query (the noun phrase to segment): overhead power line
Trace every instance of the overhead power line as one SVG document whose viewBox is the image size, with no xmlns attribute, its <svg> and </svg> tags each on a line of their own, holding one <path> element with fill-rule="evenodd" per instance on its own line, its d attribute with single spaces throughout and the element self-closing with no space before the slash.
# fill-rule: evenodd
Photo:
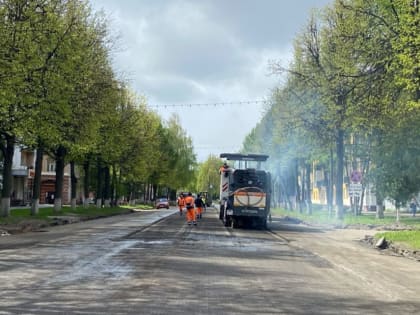
<svg viewBox="0 0 420 315">
<path fill-rule="evenodd" d="M 159 108 L 178 107 L 211 107 L 211 106 L 215 107 L 219 106 L 236 105 L 258 104 L 267 104 L 271 102 L 268 100 L 250 100 L 248 101 L 236 101 L 226 102 L 204 103 L 191 103 L 169 104 L 152 104 L 148 105 L 148 107 L 155 108 Z"/>
<path fill-rule="evenodd" d="M 205 151 L 210 151 L 215 150 L 219 151 L 223 150 L 230 151 L 238 151 L 242 148 L 239 146 L 215 146 L 209 145 L 205 146 L 201 145 L 196 145 L 198 146 L 194 146 L 195 151 L 196 150 Z"/>
</svg>

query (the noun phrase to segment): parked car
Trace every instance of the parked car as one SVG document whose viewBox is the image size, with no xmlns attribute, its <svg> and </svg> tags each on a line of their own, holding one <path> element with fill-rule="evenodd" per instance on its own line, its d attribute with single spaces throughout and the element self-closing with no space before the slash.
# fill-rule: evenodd
<svg viewBox="0 0 420 315">
<path fill-rule="evenodd" d="M 156 209 L 164 208 L 169 209 L 169 200 L 166 198 L 158 198 L 155 205 Z"/>
</svg>

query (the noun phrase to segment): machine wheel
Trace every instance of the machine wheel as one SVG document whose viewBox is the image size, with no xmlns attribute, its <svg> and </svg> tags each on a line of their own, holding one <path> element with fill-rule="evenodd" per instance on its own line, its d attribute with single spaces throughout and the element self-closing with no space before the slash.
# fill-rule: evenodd
<svg viewBox="0 0 420 315">
<path fill-rule="evenodd" d="M 232 220 L 230 216 L 228 216 L 226 212 L 227 212 L 227 209 L 224 209 L 223 214 L 223 219 L 222 217 L 225 228 L 226 227 L 230 226 L 231 222 L 231 220 Z"/>
<path fill-rule="evenodd" d="M 262 229 L 267 229 L 267 218 L 261 218 L 258 223 L 259 223 L 259 228 Z"/>
<path fill-rule="evenodd" d="M 263 229 L 267 229 L 267 219 L 265 219 L 264 218 L 263 223 L 262 225 Z"/>
</svg>

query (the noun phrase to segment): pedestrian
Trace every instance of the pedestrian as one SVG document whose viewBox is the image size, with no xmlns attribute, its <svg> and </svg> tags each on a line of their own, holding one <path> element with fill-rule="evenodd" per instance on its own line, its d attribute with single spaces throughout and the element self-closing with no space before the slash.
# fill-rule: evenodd
<svg viewBox="0 0 420 315">
<path fill-rule="evenodd" d="M 200 194 L 198 194 L 196 199 L 195 200 L 195 205 L 197 212 L 196 210 L 196 215 L 197 219 L 201 219 L 202 218 L 202 214 L 204 206 L 204 204 Z"/>
<path fill-rule="evenodd" d="M 180 216 L 182 216 L 183 210 L 183 209 L 185 206 L 185 200 L 184 195 L 185 194 L 181 193 L 178 198 L 177 201 L 178 206 L 179 208 L 179 212 Z"/>
<path fill-rule="evenodd" d="M 417 205 L 418 207 L 417 200 L 413 197 L 411 200 L 409 207 L 413 217 L 416 215 Z"/>
<path fill-rule="evenodd" d="M 194 199 L 191 192 L 189 192 L 187 196 L 185 198 L 186 216 L 188 226 L 189 225 L 192 225 L 190 224 L 196 225 L 196 221 L 194 205 Z"/>
</svg>

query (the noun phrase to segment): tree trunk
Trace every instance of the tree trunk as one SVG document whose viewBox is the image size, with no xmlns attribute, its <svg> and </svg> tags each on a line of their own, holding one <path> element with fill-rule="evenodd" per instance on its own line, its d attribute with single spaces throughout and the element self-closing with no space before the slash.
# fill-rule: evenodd
<svg viewBox="0 0 420 315">
<path fill-rule="evenodd" d="M 305 171 L 306 171 L 305 167 L 302 167 L 302 169 L 300 173 L 300 187 L 302 187 L 301 190 L 300 201 L 300 205 L 299 210 L 300 208 L 300 213 L 303 213 L 303 208 L 306 207 L 306 176 Z M 304 162 L 303 165 L 301 166 L 304 166 Z"/>
<path fill-rule="evenodd" d="M 101 208 L 102 207 L 103 191 L 103 171 L 102 164 L 99 157 L 97 159 L 97 181 L 96 200 L 96 204 L 97 208 Z"/>
<path fill-rule="evenodd" d="M 88 207 L 89 203 L 89 198 L 90 172 L 90 161 L 89 156 L 84 163 L 83 165 L 84 175 L 84 181 L 83 185 L 84 195 L 84 207 Z"/>
<path fill-rule="evenodd" d="M 362 183 L 362 191 L 360 201 L 358 207 L 358 215 L 361 215 L 362 213 L 363 207 L 365 200 L 365 191 L 367 186 L 367 182 L 365 179 L 365 175 L 369 173 L 370 164 L 370 160 L 371 159 L 367 158 L 364 160 L 362 172 L 363 176 Z"/>
<path fill-rule="evenodd" d="M 312 198 L 311 181 L 311 165 L 310 163 L 306 163 L 306 199 L 307 213 L 310 215 L 312 215 L 312 203 L 311 196 Z"/>
<path fill-rule="evenodd" d="M 337 168 L 336 175 L 337 173 L 336 180 L 336 205 L 337 209 L 336 216 L 340 220 L 344 218 L 343 197 L 343 179 L 344 157 L 344 131 L 339 128 L 337 138 Z"/>
<path fill-rule="evenodd" d="M 1 204 L 2 213 L 0 214 L 4 217 L 8 217 L 10 214 L 10 198 L 12 191 L 12 172 L 13 160 L 15 144 L 15 137 L 6 135 L 6 141 L 4 151 L 3 177 L 2 199 Z"/>
<path fill-rule="evenodd" d="M 54 203 L 54 212 L 61 212 L 62 208 L 63 187 L 64 185 L 64 174 L 65 160 L 66 150 L 64 147 L 60 146 L 57 151 L 56 154 L 56 175 Z"/>
<path fill-rule="evenodd" d="M 150 186 L 148 182 L 145 185 L 145 200 L 146 204 L 149 202 L 150 198 Z"/>
<path fill-rule="evenodd" d="M 158 184 L 157 186 L 157 184 L 153 184 L 152 186 L 153 190 L 152 201 L 155 201 L 157 197 Z"/>
<path fill-rule="evenodd" d="M 377 204 L 376 213 L 376 218 L 381 219 L 385 218 L 384 217 L 384 208 L 383 199 L 378 193 L 376 196 L 376 206 Z"/>
<path fill-rule="evenodd" d="M 118 205 L 118 201 L 117 184 L 117 176 L 116 167 L 114 164 L 112 168 L 111 185 L 111 205 L 116 206 Z"/>
<path fill-rule="evenodd" d="M 109 166 L 107 166 L 103 168 L 104 174 L 104 206 L 106 207 L 110 207 L 111 199 L 111 183 L 110 170 Z"/>
<path fill-rule="evenodd" d="M 39 212 L 39 204 L 41 189 L 42 169 L 42 165 L 44 152 L 44 148 L 40 144 L 36 150 L 35 172 L 33 182 L 32 200 L 31 211 L 31 215 L 37 215 Z"/>
<path fill-rule="evenodd" d="M 294 159 L 294 173 L 293 171 L 294 177 L 295 193 L 295 197 L 296 209 L 298 209 L 300 213 L 302 212 L 301 205 L 301 200 L 299 182 L 299 175 L 298 160 L 296 159 Z"/>
<path fill-rule="evenodd" d="M 134 188 L 134 184 L 132 183 L 130 183 L 129 188 L 129 205 L 135 205 Z"/>
<path fill-rule="evenodd" d="M 74 211 L 76 209 L 77 193 L 77 178 L 75 172 L 75 162 L 73 161 L 70 162 L 71 174 L 71 207 Z"/>
<path fill-rule="evenodd" d="M 333 207 L 333 203 L 334 197 L 333 199 L 334 191 L 333 187 L 334 177 L 334 160 L 333 149 L 334 148 L 330 147 L 330 169 L 329 176 L 327 180 L 327 201 L 328 207 L 329 217 L 332 217 Z"/>
</svg>

